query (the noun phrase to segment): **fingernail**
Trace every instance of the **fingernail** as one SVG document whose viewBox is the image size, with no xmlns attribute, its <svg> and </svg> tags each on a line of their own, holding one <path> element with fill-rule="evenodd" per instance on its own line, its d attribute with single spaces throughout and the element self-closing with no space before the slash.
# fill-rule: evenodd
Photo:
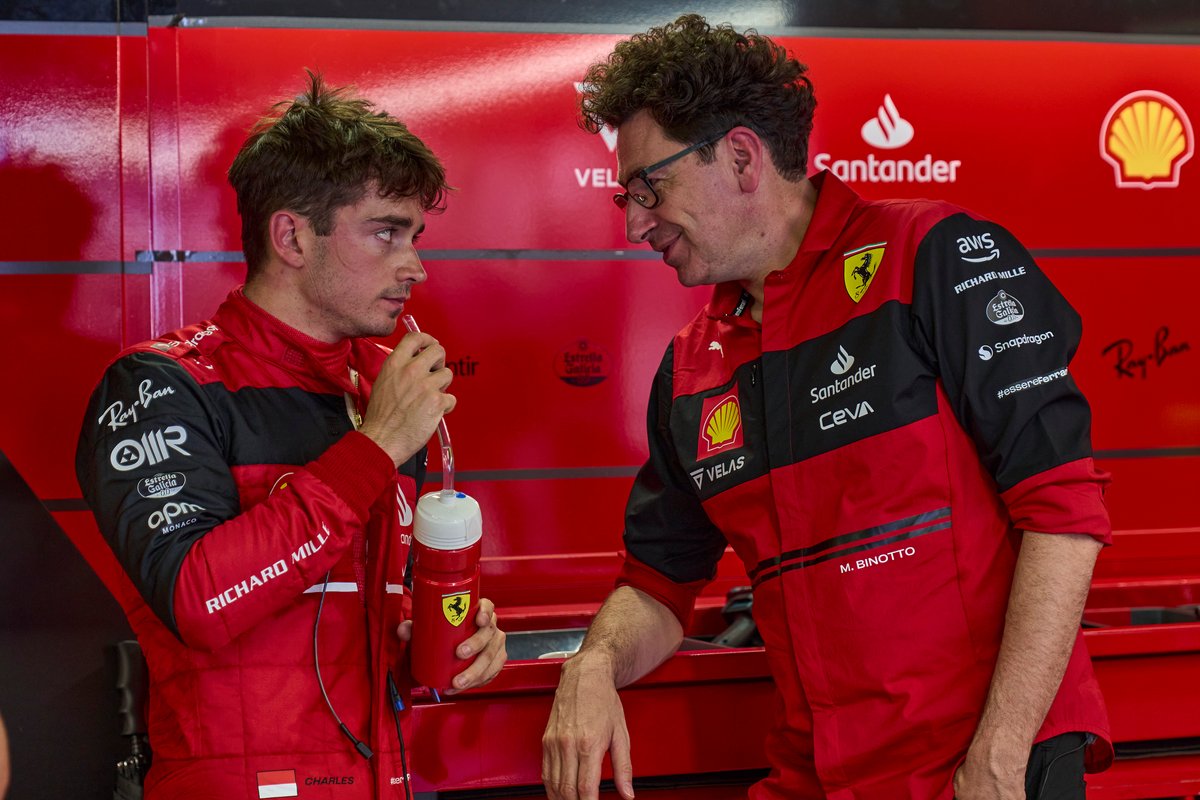
<svg viewBox="0 0 1200 800">
<path fill-rule="evenodd" d="M 466 658 L 471 655 L 471 651 L 469 647 L 465 645 L 459 648 L 459 656 L 462 658 Z"/>
</svg>

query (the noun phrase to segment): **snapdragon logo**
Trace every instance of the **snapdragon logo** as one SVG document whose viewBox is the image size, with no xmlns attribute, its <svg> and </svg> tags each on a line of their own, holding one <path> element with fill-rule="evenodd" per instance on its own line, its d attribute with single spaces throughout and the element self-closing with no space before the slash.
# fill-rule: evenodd
<svg viewBox="0 0 1200 800">
<path fill-rule="evenodd" d="M 1028 345 L 1039 345 L 1048 340 L 1054 338 L 1054 331 L 1045 331 L 1037 334 L 1017 336 L 1006 341 L 998 341 L 991 345 L 984 345 L 979 348 L 978 355 L 981 360 L 988 361 L 1006 351 L 1019 348 Z"/>
</svg>

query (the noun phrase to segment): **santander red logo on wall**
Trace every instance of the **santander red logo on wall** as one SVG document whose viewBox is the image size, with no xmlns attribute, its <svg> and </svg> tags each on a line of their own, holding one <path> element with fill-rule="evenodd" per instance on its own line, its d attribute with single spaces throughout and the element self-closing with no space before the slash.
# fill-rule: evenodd
<svg viewBox="0 0 1200 800">
<path fill-rule="evenodd" d="M 1115 102 L 1106 115 L 1100 131 L 1100 156 L 1113 167 L 1116 184 L 1119 188 L 1174 188 L 1179 186 L 1181 168 L 1193 156 L 1195 141 L 1190 120 L 1181 105 L 1171 97 L 1161 92 L 1141 89 L 1126 95 Z"/>
</svg>

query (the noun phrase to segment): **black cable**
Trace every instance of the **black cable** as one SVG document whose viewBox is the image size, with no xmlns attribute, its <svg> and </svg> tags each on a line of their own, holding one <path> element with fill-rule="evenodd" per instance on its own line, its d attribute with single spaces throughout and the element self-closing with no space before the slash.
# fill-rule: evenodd
<svg viewBox="0 0 1200 800">
<path fill-rule="evenodd" d="M 1049 779 L 1051 767 L 1059 760 L 1066 756 L 1071 755 L 1081 750 L 1089 744 L 1094 738 L 1091 734 L 1085 734 L 1084 741 L 1078 746 L 1068 751 L 1059 754 L 1049 761 L 1043 771 L 1043 777 L 1035 798 L 1041 798 Z"/>
<path fill-rule="evenodd" d="M 342 721 L 333 706 L 325 688 L 319 665 L 318 630 L 330 576 L 328 570 L 324 577 L 317 611 L 313 627 L 313 651 L 314 665 L 319 687 L 325 701 L 335 721 L 342 732 L 352 743 L 357 751 L 366 759 L 372 758 L 373 754 L 368 745 L 355 736 Z"/>
<path fill-rule="evenodd" d="M 390 670 L 387 674 L 387 684 L 391 699 L 392 712 L 398 737 L 406 800 L 412 800 L 409 771 L 407 764 L 405 742 L 399 717 L 399 711 L 403 709 L 403 703 Z"/>
</svg>

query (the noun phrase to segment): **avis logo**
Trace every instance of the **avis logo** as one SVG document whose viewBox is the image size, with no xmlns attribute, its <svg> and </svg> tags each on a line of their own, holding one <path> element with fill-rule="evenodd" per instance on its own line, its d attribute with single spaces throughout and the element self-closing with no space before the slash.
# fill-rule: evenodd
<svg viewBox="0 0 1200 800">
<path fill-rule="evenodd" d="M 956 240 L 961 260 L 965 262 L 976 263 L 986 262 L 1000 257 L 1000 251 L 995 245 L 990 232 L 986 232 L 982 234 L 961 237 Z M 987 255 L 976 257 L 968 257 L 968 255 L 983 250 Z"/>
<path fill-rule="evenodd" d="M 865 142 L 879 149 L 897 149 L 911 142 L 914 136 L 914 128 L 911 123 L 901 117 L 890 95 L 886 93 L 883 102 L 877 111 L 876 116 L 862 125 L 861 134 Z"/>
</svg>

